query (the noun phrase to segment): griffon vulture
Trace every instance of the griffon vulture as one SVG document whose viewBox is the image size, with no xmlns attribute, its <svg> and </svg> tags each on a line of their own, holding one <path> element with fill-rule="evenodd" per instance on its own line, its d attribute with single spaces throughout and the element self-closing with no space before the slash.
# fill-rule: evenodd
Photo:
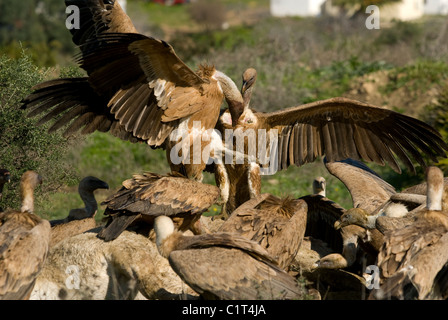
<svg viewBox="0 0 448 320">
<path fill-rule="evenodd" d="M 202 233 L 199 220 L 201 216 L 210 206 L 214 204 L 219 196 L 219 189 L 215 186 L 188 179 L 184 176 L 174 173 L 167 175 L 146 172 L 141 175 L 134 175 L 132 179 L 124 180 L 122 188 L 102 203 L 107 206 L 104 213 L 108 220 L 106 226 L 99 232 L 98 236 L 106 241 L 112 240 L 118 237 L 123 230 L 138 222 L 147 222 L 139 226 L 147 225 L 152 226 L 155 216 L 164 215 L 172 217 L 178 230 L 185 231 L 189 229 L 196 234 Z"/>
<path fill-rule="evenodd" d="M 250 200 L 238 207 L 222 225 L 217 231 L 220 232 L 236 233 L 241 236 L 259 243 L 277 262 L 282 269 L 288 271 L 289 266 L 294 259 L 299 249 L 304 236 L 307 222 L 307 206 L 306 201 L 289 198 L 279 198 L 270 194 L 263 194 Z"/>
<path fill-rule="evenodd" d="M 325 156 L 328 162 L 332 162 L 349 158 L 371 162 L 383 165 L 387 164 L 396 172 L 401 173 L 400 160 L 411 172 L 415 173 L 414 161 L 423 167 L 427 166 L 427 159 L 437 162 L 437 157 L 445 157 L 448 146 L 436 130 L 422 121 L 384 108 L 345 98 L 337 97 L 288 108 L 268 113 L 256 111 L 248 107 L 257 75 L 256 70 L 250 67 L 243 74 L 242 92 L 244 103 L 244 109 L 234 129 L 232 144 L 227 148 L 234 149 L 239 145 L 234 140 L 246 140 L 244 152 L 248 152 L 248 147 L 256 145 L 262 152 L 266 151 L 267 159 L 255 159 L 253 155 L 244 161 L 244 165 L 216 164 L 220 168 L 215 169 L 216 180 L 223 192 L 222 198 L 227 202 L 222 214 L 230 213 L 250 197 L 260 193 L 260 170 L 265 169 L 270 174 L 276 170 L 282 170 L 291 165 L 300 166 L 314 161 L 319 157 Z M 233 122 L 227 110 L 220 117 L 216 128 L 225 135 L 225 130 L 232 128 Z M 261 133 L 267 138 L 260 142 Z M 238 184 L 238 188 L 231 187 Z"/>
<path fill-rule="evenodd" d="M 35 282 L 36 277 L 41 271 L 48 253 L 51 228 L 49 222 L 39 217 L 33 213 L 34 207 L 34 190 L 36 186 L 42 183 L 42 177 L 33 171 L 27 171 L 21 176 L 20 190 L 22 205 L 20 211 L 9 209 L 0 214 L 0 300 L 19 300 L 28 299 Z"/>
<path fill-rule="evenodd" d="M 107 183 L 93 176 L 87 176 L 80 181 L 78 188 L 78 192 L 86 207 L 82 208 L 71 209 L 67 217 L 63 219 L 55 220 L 51 220 L 50 223 L 52 227 L 52 235 L 50 245 L 51 246 L 68 237 L 85 232 L 86 231 L 95 228 L 97 225 L 95 217 L 98 207 L 98 205 L 93 192 L 98 189 L 110 189 Z"/>
<path fill-rule="evenodd" d="M 415 222 L 403 228 L 394 230 L 386 233 L 384 243 L 378 255 L 377 265 L 380 269 L 380 287 L 371 293 L 371 298 L 382 299 L 444 299 L 448 298 L 446 271 L 446 265 L 448 261 L 448 212 L 442 209 L 442 202 L 444 186 L 443 173 L 439 168 L 431 166 L 426 169 L 427 191 L 427 204 L 426 208 L 417 213 L 417 218 Z M 438 277 L 438 273 L 445 273 L 445 277 Z"/>
<path fill-rule="evenodd" d="M 75 43 L 80 45 L 79 65 L 87 72 L 88 77 L 58 79 L 47 81 L 33 87 L 33 92 L 23 100 L 22 108 L 29 110 L 29 117 L 41 115 L 38 125 L 53 120 L 50 132 L 65 128 L 64 134 L 69 135 L 79 131 L 84 135 L 96 131 L 109 132 L 113 135 L 125 140 L 145 142 L 152 148 L 164 148 L 172 171 L 180 172 L 192 179 L 201 180 L 203 170 L 210 157 L 215 157 L 214 150 L 222 150 L 222 139 L 212 130 L 217 123 L 223 99 L 227 101 L 233 123 L 236 123 L 243 110 L 243 100 L 240 92 L 233 81 L 226 75 L 213 66 L 201 64 L 195 72 L 179 58 L 170 44 L 162 40 L 136 33 L 127 16 L 114 1 L 109 1 L 102 13 L 97 1 L 81 2 L 85 7 L 80 17 L 88 20 L 80 23 L 81 29 L 72 31 Z M 114 18 L 122 19 L 122 23 Z"/>
<path fill-rule="evenodd" d="M 156 234 L 156 243 L 161 255 L 167 258 L 174 271 L 193 289 L 206 299 L 243 300 L 268 299 L 303 299 L 308 292 L 305 288 L 301 288 L 293 277 L 277 266 L 274 259 L 257 243 L 234 233 L 219 233 L 191 236 L 187 236 L 175 231 L 173 221 L 168 216 L 160 216 L 155 219 L 154 229 Z"/>
</svg>

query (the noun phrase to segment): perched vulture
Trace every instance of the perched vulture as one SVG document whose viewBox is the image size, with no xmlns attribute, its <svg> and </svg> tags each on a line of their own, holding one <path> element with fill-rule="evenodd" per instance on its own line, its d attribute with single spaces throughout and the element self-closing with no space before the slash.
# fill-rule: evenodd
<svg viewBox="0 0 448 320">
<path fill-rule="evenodd" d="M 314 161 L 319 157 L 325 156 L 329 163 L 350 158 L 385 165 L 386 163 L 396 172 L 401 173 L 399 162 L 403 163 L 411 172 L 415 173 L 414 161 L 423 167 L 427 167 L 427 160 L 438 162 L 437 157 L 445 157 L 448 146 L 437 131 L 427 124 L 417 119 L 383 108 L 346 98 L 338 97 L 314 102 L 267 113 L 255 111 L 248 106 L 257 74 L 255 69 L 249 68 L 243 74 L 242 92 L 244 103 L 244 110 L 234 128 L 233 139 L 225 142 L 230 143 L 229 149 L 237 149 L 238 141 L 250 141 L 245 145 L 244 153 L 251 146 L 258 146 L 257 154 L 266 152 L 269 161 L 248 156 L 243 165 L 236 164 L 215 164 L 221 167 L 215 170 L 217 183 L 225 194 L 221 197 L 227 201 L 226 210 L 229 214 L 240 204 L 245 202 L 249 196 L 260 194 L 260 170 L 266 169 L 266 174 L 271 174 L 277 170 L 282 170 L 292 165 L 300 166 Z M 216 128 L 224 134 L 225 130 L 232 128 L 232 118 L 227 110 L 221 115 Z M 239 188 L 231 188 L 238 183 Z"/>
<path fill-rule="evenodd" d="M 79 30 L 72 30 L 74 41 L 80 45 L 81 54 L 78 61 L 89 76 L 78 78 L 55 79 L 36 85 L 33 92 L 23 100 L 22 108 L 29 110 L 29 117 L 41 116 L 38 125 L 53 120 L 50 132 L 64 128 L 64 134 L 69 135 L 79 131 L 84 135 L 95 131 L 108 132 L 117 137 L 134 142 L 144 142 L 153 148 L 164 148 L 172 171 L 180 172 L 192 179 L 201 181 L 203 172 L 210 157 L 214 157 L 214 149 L 222 150 L 222 138 L 212 130 L 217 123 L 223 101 L 227 101 L 233 123 L 236 123 L 243 109 L 243 100 L 240 92 L 234 82 L 226 75 L 213 66 L 201 64 L 195 72 L 181 60 L 167 42 L 137 33 L 126 15 L 113 0 L 102 5 L 96 1 L 67 1 L 68 4 L 81 2 L 83 10 L 80 18 L 88 21 L 81 21 Z"/>
<path fill-rule="evenodd" d="M 2 199 L 2 195 L 3 189 L 5 184 L 10 182 L 11 175 L 8 169 L 0 169 L 0 200 Z M 0 212 L 4 211 L 3 210 L 0 206 Z"/>
<path fill-rule="evenodd" d="M 343 161 L 331 162 L 324 161 L 325 165 L 329 172 L 340 180 L 347 188 L 352 198 L 353 207 L 347 210 L 334 225 L 338 229 L 350 225 L 357 225 L 370 230 L 379 240 L 386 230 L 393 229 L 401 225 L 412 223 L 415 216 L 414 211 L 426 203 L 426 196 L 416 194 L 404 193 L 397 193 L 394 187 L 385 181 L 363 163 L 352 159 L 348 159 Z"/>
<path fill-rule="evenodd" d="M 164 215 L 172 217 L 179 231 L 185 231 L 189 229 L 196 234 L 202 233 L 199 220 L 203 212 L 216 202 L 219 196 L 219 191 L 217 187 L 189 179 L 179 174 L 174 173 L 166 175 L 147 172 L 141 175 L 134 175 L 132 179 L 125 180 L 121 189 L 103 202 L 106 207 L 104 214 L 108 219 L 106 226 L 99 232 L 98 236 L 106 241 L 112 240 L 118 237 L 123 230 L 139 221 L 152 226 L 155 216 Z"/>
<path fill-rule="evenodd" d="M 167 258 L 174 271 L 193 289 L 206 299 L 241 300 L 272 299 L 304 299 L 308 291 L 297 284 L 297 280 L 277 266 L 274 259 L 257 243 L 234 233 L 219 233 L 191 236 L 185 236 L 179 232 L 175 232 L 174 225 L 170 217 L 160 216 L 155 219 L 154 229 L 156 234 L 156 243 L 161 255 Z"/>
<path fill-rule="evenodd" d="M 427 207 L 419 212 L 415 222 L 403 228 L 394 230 L 386 233 L 384 243 L 378 255 L 377 265 L 380 269 L 379 289 L 373 290 L 370 298 L 379 299 L 446 299 L 448 295 L 448 281 L 446 277 L 438 277 L 439 272 L 446 275 L 448 259 L 448 212 L 442 209 L 442 202 L 444 185 L 443 174 L 439 168 L 431 166 L 426 169 L 427 191 Z"/>
<path fill-rule="evenodd" d="M 71 209 L 67 217 L 63 219 L 55 220 L 51 220 L 50 223 L 52 227 L 52 234 L 50 246 L 54 245 L 65 238 L 79 234 L 96 227 L 96 222 L 95 217 L 98 207 L 97 202 L 94 195 L 94 191 L 98 189 L 110 189 L 107 183 L 93 176 L 87 176 L 80 181 L 78 188 L 79 194 L 85 205 L 84 208 Z"/>
<path fill-rule="evenodd" d="M 280 267 L 287 271 L 291 263 L 294 259 L 299 249 L 305 233 L 307 216 L 307 205 L 305 201 L 294 199 L 287 197 L 282 199 L 270 194 L 263 194 L 250 200 L 238 207 L 222 225 L 218 230 L 218 232 L 236 233 L 241 236 L 259 243 L 277 262 Z"/>
<path fill-rule="evenodd" d="M 35 171 L 26 171 L 21 178 L 20 187 L 22 206 L 20 211 L 9 209 L 0 214 L 0 300 L 21 300 L 28 299 L 35 282 L 36 277 L 40 272 L 44 264 L 49 249 L 50 234 L 51 230 L 49 222 L 39 217 L 33 213 L 34 207 L 34 190 L 36 186 L 42 183 L 42 178 Z"/>
<path fill-rule="evenodd" d="M 374 261 L 383 239 L 381 232 L 364 223 L 359 223 L 348 218 L 357 215 L 353 213 L 364 212 L 363 219 L 370 222 L 372 217 L 368 216 L 367 210 L 373 210 L 395 194 L 395 189 L 381 178 L 372 170 L 362 162 L 352 159 L 330 162 L 324 160 L 325 166 L 329 172 L 343 182 L 349 191 L 352 199 L 352 205 L 357 208 L 347 210 L 326 198 L 316 194 L 300 197 L 308 203 L 308 218 L 306 234 L 323 240 L 333 246 L 337 253 L 341 252 L 338 248 L 342 247 L 342 253 L 345 261 L 340 257 L 335 255 L 327 257 L 319 262 L 321 267 L 330 268 L 350 267 L 357 259 L 360 250 L 365 253 L 370 261 Z"/>
</svg>

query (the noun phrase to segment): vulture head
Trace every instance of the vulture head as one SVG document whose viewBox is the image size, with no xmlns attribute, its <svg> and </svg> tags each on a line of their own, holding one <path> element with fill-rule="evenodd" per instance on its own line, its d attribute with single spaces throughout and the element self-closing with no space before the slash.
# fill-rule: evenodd
<svg viewBox="0 0 448 320">
<path fill-rule="evenodd" d="M 313 180 L 313 194 L 316 194 L 321 195 L 325 197 L 326 195 L 326 182 L 325 178 L 321 177 L 318 177 Z"/>
<path fill-rule="evenodd" d="M 97 189 L 109 189 L 109 185 L 105 182 L 95 177 L 91 176 L 87 176 L 80 181 L 78 188 L 79 191 L 83 190 L 88 192 L 92 192 L 96 190 Z"/>
<path fill-rule="evenodd" d="M 357 225 L 362 227 L 366 227 L 368 224 L 368 216 L 367 212 L 363 209 L 359 208 L 352 208 L 348 210 L 340 217 L 340 219 L 339 220 L 335 222 L 334 227 L 338 230 L 346 226 L 351 225 Z"/>
<path fill-rule="evenodd" d="M 242 84 L 241 93 L 243 97 L 244 103 L 244 107 L 246 110 L 249 106 L 254 84 L 255 84 L 257 76 L 257 71 L 253 68 L 249 68 L 244 71 L 242 78 Z"/>
</svg>

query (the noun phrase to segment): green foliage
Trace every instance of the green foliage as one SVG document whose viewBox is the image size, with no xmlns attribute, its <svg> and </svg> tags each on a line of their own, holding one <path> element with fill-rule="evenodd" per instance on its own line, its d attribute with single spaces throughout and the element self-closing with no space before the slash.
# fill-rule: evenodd
<svg viewBox="0 0 448 320">
<path fill-rule="evenodd" d="M 122 181 L 126 180 L 134 174 L 146 171 L 158 172 L 163 174 L 169 172 L 170 170 L 163 150 L 154 150 L 144 143 L 132 143 L 121 140 L 107 133 L 96 132 L 87 136 L 84 142 L 75 148 L 72 149 L 70 158 L 73 165 L 77 167 L 81 176 L 93 175 L 107 182 L 111 188 L 117 188 L 121 186 Z"/>
<path fill-rule="evenodd" d="M 397 21 L 393 21 L 393 25 L 388 28 L 384 29 L 375 40 L 375 44 L 382 45 L 392 45 L 396 44 L 400 42 L 412 42 L 413 39 L 420 36 L 423 32 L 422 25 L 414 22 L 395 20 Z"/>
<path fill-rule="evenodd" d="M 46 71 L 35 66 L 27 55 L 23 54 L 19 59 L 15 60 L 0 55 L 0 167 L 9 169 L 12 174 L 12 182 L 5 187 L 4 196 L 2 201 L 3 207 L 11 207 L 16 208 L 20 206 L 20 199 L 18 193 L 18 184 L 22 173 L 28 170 L 34 170 L 41 174 L 44 180 L 43 184 L 37 191 L 36 197 L 37 201 L 36 212 L 42 212 L 43 202 L 47 195 L 76 178 L 71 167 L 66 164 L 64 157 L 71 143 L 58 134 L 47 134 L 47 126 L 36 127 L 36 119 L 26 117 L 26 112 L 20 109 L 21 99 L 31 92 L 31 87 L 45 79 Z"/>
<path fill-rule="evenodd" d="M 51 66 L 61 62 L 61 57 L 73 54 L 75 46 L 71 43 L 71 37 L 69 32 L 65 26 L 66 15 L 64 2 L 59 0 L 22 0 L 20 1 L 0 1 L 0 45 L 2 48 L 0 54 L 8 54 L 10 57 L 19 58 L 20 54 L 20 43 L 29 48 L 33 61 L 41 66 Z"/>
<path fill-rule="evenodd" d="M 445 141 L 448 141 L 448 80 L 445 80 L 440 86 L 439 94 L 436 102 L 425 107 L 423 111 L 421 116 L 422 120 L 433 126 L 437 130 L 440 132 Z M 438 166 L 444 171 L 445 175 L 448 173 L 448 159 L 443 159 L 439 161 Z"/>
<path fill-rule="evenodd" d="M 411 92 L 420 93 L 427 90 L 435 85 L 439 85 L 442 81 L 448 78 L 448 63 L 440 60 L 435 61 L 433 60 L 418 60 L 415 62 L 401 67 L 397 67 L 389 73 L 389 82 L 384 88 L 384 93 L 387 94 L 404 86 L 408 86 Z"/>
</svg>

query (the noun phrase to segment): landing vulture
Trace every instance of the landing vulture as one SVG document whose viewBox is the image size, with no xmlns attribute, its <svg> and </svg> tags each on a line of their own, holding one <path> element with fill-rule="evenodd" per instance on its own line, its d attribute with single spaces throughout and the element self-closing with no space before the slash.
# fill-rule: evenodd
<svg viewBox="0 0 448 320">
<path fill-rule="evenodd" d="M 134 142 L 140 141 L 146 143 L 153 148 L 165 148 L 172 171 L 181 172 L 188 177 L 197 180 L 201 180 L 206 163 L 214 154 L 208 147 L 215 142 L 222 146 L 221 138 L 212 131 L 217 123 L 223 99 L 227 101 L 231 113 L 232 123 L 236 123 L 243 110 L 243 102 L 241 94 L 233 81 L 222 72 L 209 65 L 199 65 L 196 72 L 189 68 L 176 54 L 172 46 L 163 40 L 136 33 L 130 21 L 117 5 L 116 1 L 108 1 L 103 12 L 96 10 L 100 4 L 96 1 L 73 1 L 84 5 L 81 18 L 89 19 L 81 22 L 82 29 L 73 32 L 74 42 L 80 45 L 81 53 L 78 60 L 80 65 L 87 73 L 88 77 L 59 79 L 48 81 L 35 86 L 32 93 L 24 99 L 22 108 L 29 110 L 29 117 L 41 116 L 38 125 L 53 120 L 50 132 L 65 128 L 64 134 L 69 135 L 79 131 L 84 135 L 97 131 L 108 132 L 117 137 Z M 118 17 L 122 20 L 113 20 Z"/>
<path fill-rule="evenodd" d="M 414 161 L 423 167 L 428 165 L 427 160 L 438 162 L 437 157 L 445 157 L 448 146 L 437 131 L 429 125 L 417 119 L 390 110 L 347 98 L 337 97 L 288 108 L 268 113 L 256 111 L 248 107 L 257 75 L 256 70 L 250 67 L 243 74 L 242 92 L 244 103 L 244 110 L 234 129 L 234 138 L 229 148 L 235 149 L 238 144 L 234 140 L 250 139 L 250 132 L 256 136 L 256 142 L 248 142 L 243 152 L 248 153 L 248 146 L 255 144 L 269 152 L 269 145 L 276 141 L 278 145 L 268 154 L 269 162 L 260 163 L 259 159 L 245 160 L 244 165 L 221 165 L 215 170 L 217 183 L 223 191 L 223 197 L 227 202 L 227 213 L 231 212 L 250 197 L 260 193 L 260 169 L 270 167 L 271 173 L 285 169 L 292 165 L 300 166 L 314 161 L 319 157 L 325 156 L 328 162 L 332 162 L 349 158 L 385 165 L 386 163 L 396 172 L 401 173 L 400 160 L 411 172 L 415 173 Z M 225 130 L 233 127 L 230 115 L 227 110 L 219 118 L 217 129 L 224 134 Z M 262 143 L 259 136 L 262 132 L 268 137 Z M 231 189 L 236 183 L 240 186 L 238 190 Z M 237 195 L 240 189 L 244 191 Z"/>
<path fill-rule="evenodd" d="M 179 174 L 174 173 L 165 175 L 147 172 L 141 175 L 134 175 L 132 179 L 124 180 L 122 188 L 102 203 L 107 206 L 104 213 L 108 220 L 106 226 L 99 232 L 98 236 L 106 241 L 114 240 L 128 227 L 137 222 L 144 222 L 152 228 L 155 217 L 162 215 L 171 216 L 176 223 L 177 229 L 181 231 L 191 230 L 197 234 L 202 233 L 199 220 L 202 213 L 215 203 L 219 196 L 219 191 L 217 187 L 189 179 Z"/>
<path fill-rule="evenodd" d="M 42 219 L 33 213 L 34 207 L 34 198 L 33 194 L 35 187 L 42 182 L 42 178 L 35 171 L 27 171 L 22 175 L 20 187 L 22 206 L 20 211 L 9 209 L 0 214 L 0 300 L 21 300 L 28 299 L 35 282 L 36 277 L 40 272 L 44 264 L 48 252 L 50 237 L 50 223 L 46 220 Z"/>
</svg>

